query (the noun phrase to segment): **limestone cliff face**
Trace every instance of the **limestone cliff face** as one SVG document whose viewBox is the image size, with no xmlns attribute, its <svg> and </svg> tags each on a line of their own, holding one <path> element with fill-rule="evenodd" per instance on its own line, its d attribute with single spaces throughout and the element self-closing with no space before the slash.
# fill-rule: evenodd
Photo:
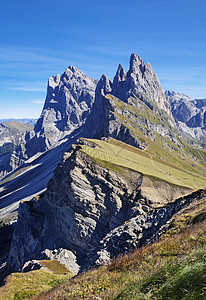
<svg viewBox="0 0 206 300">
<path fill-rule="evenodd" d="M 206 141 L 206 99 L 197 99 L 191 100 L 188 96 L 172 91 L 166 91 L 165 93 L 167 101 L 171 104 L 171 111 L 175 120 L 179 124 L 180 130 L 184 133 L 189 135 L 194 138 L 199 140 Z"/>
<path fill-rule="evenodd" d="M 149 62 L 145 64 L 143 60 L 136 54 L 132 54 L 130 58 L 130 67 L 127 75 L 120 64 L 113 82 L 113 94 L 125 102 L 131 96 L 136 96 L 140 99 L 151 105 L 152 103 L 156 103 L 159 109 L 163 109 L 169 114 L 171 115 L 169 103 L 166 100 L 164 92 L 159 80 L 157 76 L 153 70 Z"/>
<path fill-rule="evenodd" d="M 93 252 L 97 252 L 101 248 L 100 241 L 113 230 L 123 225 L 125 221 L 138 216 L 144 215 L 149 211 L 166 203 L 172 201 L 187 190 L 174 188 L 166 183 L 161 188 L 161 184 L 154 185 L 150 179 L 130 170 L 123 170 L 123 175 L 96 163 L 81 150 L 81 143 L 90 143 L 94 146 L 91 142 L 79 140 L 79 146 L 74 146 L 69 152 L 65 153 L 62 162 L 55 171 L 53 179 L 49 181 L 48 189 L 45 194 L 36 199 L 21 203 L 19 211 L 19 216 L 13 237 L 9 258 L 9 267 L 11 271 L 17 271 L 22 269 L 24 264 L 29 260 L 33 259 L 48 258 L 54 258 L 66 264 L 74 274 L 78 272 L 80 268 L 85 268 L 88 264 Z M 167 200 L 162 190 L 167 190 L 167 195 L 170 195 Z M 146 192 L 149 185 L 150 193 Z"/>
<path fill-rule="evenodd" d="M 206 195 L 206 190 L 199 190 L 178 199 L 172 203 L 167 204 L 165 207 L 155 209 L 150 211 L 149 213 L 134 217 L 129 220 L 120 226 L 114 229 L 105 236 L 100 242 L 100 248 L 94 253 L 92 259 L 90 256 L 89 260 L 90 264 L 99 265 L 104 264 L 108 264 L 111 258 L 119 255 L 133 250 L 138 247 L 140 247 L 146 243 L 150 243 L 154 240 L 158 238 L 161 234 L 166 232 L 170 227 L 171 219 L 175 213 L 179 213 L 183 209 L 193 202 L 202 198 Z"/>
<path fill-rule="evenodd" d="M 36 133 L 42 134 L 46 134 L 53 143 L 58 140 L 64 135 L 71 133 L 75 129 L 83 124 L 87 117 L 94 101 L 96 85 L 98 81 L 90 78 L 80 70 L 70 65 L 62 75 L 52 76 L 48 82 L 47 95 L 42 113 L 34 129 Z"/>
</svg>

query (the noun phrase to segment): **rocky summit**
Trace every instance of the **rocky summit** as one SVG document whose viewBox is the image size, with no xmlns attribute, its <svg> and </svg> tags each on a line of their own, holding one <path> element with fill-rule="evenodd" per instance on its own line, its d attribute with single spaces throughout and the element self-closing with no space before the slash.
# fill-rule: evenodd
<svg viewBox="0 0 206 300">
<path fill-rule="evenodd" d="M 112 82 L 105 74 L 98 80 L 92 79 L 73 66 L 68 67 L 62 75 L 53 76 L 49 79 L 46 99 L 41 115 L 33 129 L 22 135 L 20 144 L 0 157 L 1 178 L 0 191 L 0 212 L 2 243 L 5 247 L 0 248 L 1 279 L 11 272 L 30 270 L 42 267 L 38 264 L 38 260 L 55 260 L 64 265 L 74 274 L 102 264 L 109 264 L 112 258 L 158 239 L 166 231 L 174 214 L 202 197 L 206 189 L 205 174 L 206 163 L 205 140 L 205 100 L 192 100 L 188 97 L 171 91 L 164 92 L 159 80 L 149 63 L 145 63 L 138 55 L 132 53 L 128 72 L 120 65 Z M 9 237 L 5 233 L 5 228 L 9 228 Z"/>
</svg>

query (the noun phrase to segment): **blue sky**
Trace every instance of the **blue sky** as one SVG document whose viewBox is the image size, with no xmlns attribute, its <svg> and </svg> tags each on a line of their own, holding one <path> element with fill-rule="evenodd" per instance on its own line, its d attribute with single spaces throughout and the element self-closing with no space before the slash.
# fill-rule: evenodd
<svg viewBox="0 0 206 300">
<path fill-rule="evenodd" d="M 0 22 L 0 118 L 22 117 L 38 118 L 41 112 L 46 93 L 47 81 L 50 76 L 63 73 L 68 65 L 74 65 L 93 78 L 99 79 L 104 72 L 112 81 L 119 63 L 128 71 L 130 53 L 137 53 L 145 62 L 149 61 L 161 81 L 163 88 L 172 90 L 186 94 L 192 98 L 206 98 L 206 0 L 200 0 L 109 0 L 100 1 L 96 0 L 79 0 L 73 1 L 67 0 L 38 0 L 34 1 L 22 0 L 1 1 Z"/>
</svg>

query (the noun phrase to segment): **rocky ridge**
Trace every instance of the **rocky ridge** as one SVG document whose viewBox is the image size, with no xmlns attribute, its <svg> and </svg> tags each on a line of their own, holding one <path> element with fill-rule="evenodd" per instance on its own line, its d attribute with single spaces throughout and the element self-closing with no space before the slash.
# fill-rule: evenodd
<svg viewBox="0 0 206 300">
<path fill-rule="evenodd" d="M 93 262 L 94 265 L 98 265 L 107 264 L 110 262 L 111 258 L 116 257 L 120 254 L 128 253 L 138 247 L 140 247 L 157 239 L 170 228 L 170 224 L 172 216 L 183 208 L 187 207 L 191 203 L 202 198 L 206 195 L 206 190 L 199 190 L 185 196 L 179 198 L 172 203 L 167 204 L 165 207 L 155 209 L 146 214 L 142 214 L 139 216 L 133 217 L 123 224 L 110 232 L 100 241 L 100 248 L 95 253 L 96 257 L 93 256 L 92 261 L 91 260 L 92 255 L 90 253 L 90 264 Z"/>
<path fill-rule="evenodd" d="M 119 65 L 116 75 L 115 75 L 112 87 L 112 94 L 124 101 L 128 101 L 129 96 L 135 96 L 142 100 L 149 105 L 152 105 L 152 103 L 156 103 L 159 109 L 163 109 L 171 116 L 170 106 L 166 100 L 164 92 L 162 87 L 157 76 L 153 70 L 149 62 L 145 64 L 141 58 L 137 54 L 132 54 L 130 58 L 130 67 L 128 72 L 126 73 L 121 65 Z"/>
<path fill-rule="evenodd" d="M 10 270 L 17 271 L 21 270 L 26 262 L 33 259 L 54 258 L 65 264 L 71 271 L 75 273 L 91 264 L 88 259 L 95 256 L 93 252 L 97 253 L 101 247 L 102 240 L 108 239 L 108 234 L 118 231 L 122 232 L 122 227 L 125 222 L 133 224 L 137 218 L 146 230 L 150 221 L 153 232 L 160 227 L 152 227 L 159 217 L 158 214 L 151 224 L 151 220 L 155 213 L 155 208 L 160 206 L 160 202 L 165 203 L 165 195 L 161 193 L 161 189 L 166 189 L 171 198 L 169 202 L 188 191 L 188 189 L 180 187 L 175 187 L 165 182 L 164 186 L 149 184 L 150 179 L 139 173 L 124 169 L 124 175 L 103 167 L 96 163 L 87 155 L 81 151 L 81 143 L 88 143 L 88 141 L 81 140 L 79 146 L 73 146 L 71 150 L 64 155 L 62 162 L 55 171 L 53 179 L 49 183 L 47 191 L 42 195 L 30 201 L 23 202 L 20 206 L 18 222 L 13 236 L 11 248 L 9 256 L 9 264 Z M 159 195 L 155 200 L 154 197 L 146 195 L 145 191 L 147 184 L 154 189 L 153 194 Z M 169 211 L 171 210 L 170 206 L 162 211 L 164 216 L 162 225 L 170 216 Z M 130 235 L 136 234 L 136 240 L 140 239 L 139 234 L 133 225 L 130 229 L 135 231 Z M 148 221 L 142 222 L 142 218 L 145 219 L 150 210 L 152 215 Z M 122 251 L 120 246 L 118 254 Z"/>
</svg>

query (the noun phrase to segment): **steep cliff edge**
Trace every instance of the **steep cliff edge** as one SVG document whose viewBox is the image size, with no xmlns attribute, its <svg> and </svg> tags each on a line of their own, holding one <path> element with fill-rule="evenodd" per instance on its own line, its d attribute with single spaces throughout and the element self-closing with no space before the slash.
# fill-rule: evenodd
<svg viewBox="0 0 206 300">
<path fill-rule="evenodd" d="M 53 144 L 65 135 L 69 134 L 84 123 L 89 113 L 95 99 L 95 90 L 98 81 L 89 77 L 80 70 L 72 66 L 69 66 L 62 75 L 53 76 L 48 80 L 47 94 L 43 110 L 39 119 L 38 120 L 34 129 L 35 133 L 40 135 L 45 134 L 49 140 L 51 144 Z"/>
</svg>

